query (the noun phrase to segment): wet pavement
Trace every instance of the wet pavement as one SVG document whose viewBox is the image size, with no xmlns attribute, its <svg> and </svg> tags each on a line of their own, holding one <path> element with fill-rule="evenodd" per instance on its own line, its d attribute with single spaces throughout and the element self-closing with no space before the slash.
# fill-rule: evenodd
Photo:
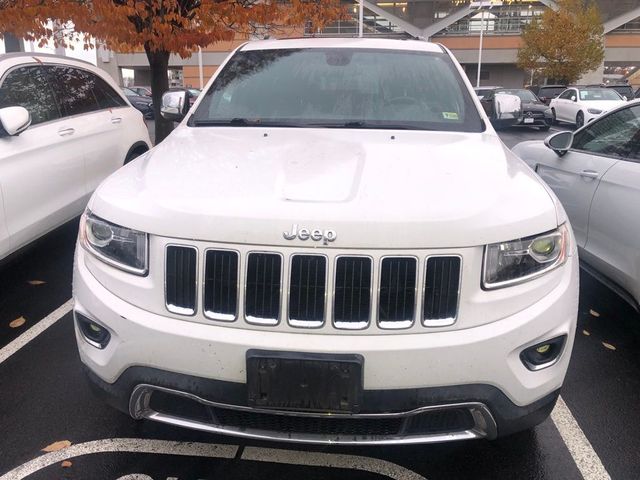
<svg viewBox="0 0 640 480">
<path fill-rule="evenodd" d="M 77 222 L 73 222 L 44 238 L 23 254 L 0 267 L 0 479 L 89 479 L 93 480 L 244 479 L 430 479 L 612 479 L 634 480 L 640 478 L 640 316 L 615 295 L 587 275 L 582 273 L 579 323 L 572 361 L 562 394 L 566 406 L 533 430 L 491 442 L 483 440 L 427 446 L 337 448 L 256 442 L 190 431 L 147 421 L 137 422 L 94 399 L 81 373 L 70 312 L 62 315 L 39 335 L 19 349 L 15 347 L 21 335 L 71 298 L 71 274 Z M 509 147 L 525 139 L 546 137 L 549 133 L 514 129 L 500 133 Z M 67 440 L 72 446 L 47 454 L 40 451 L 51 443 Z M 26 323 L 14 329 L 8 324 L 22 316 Z"/>
</svg>

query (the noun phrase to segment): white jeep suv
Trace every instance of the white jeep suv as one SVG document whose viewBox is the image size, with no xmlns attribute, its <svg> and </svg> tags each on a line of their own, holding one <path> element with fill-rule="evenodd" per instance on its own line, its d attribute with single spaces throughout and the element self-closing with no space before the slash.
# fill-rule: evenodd
<svg viewBox="0 0 640 480">
<path fill-rule="evenodd" d="M 556 196 L 497 137 L 456 60 L 444 47 L 424 42 L 377 39 L 295 39 L 252 42 L 241 46 L 226 60 L 188 113 L 188 99 L 179 91 L 165 95 L 164 115 L 185 120 L 163 143 L 106 179 L 92 197 L 81 226 L 74 281 L 76 335 L 81 358 L 92 385 L 108 402 L 136 418 L 245 437 L 316 443 L 419 443 L 478 438 L 494 438 L 540 424 L 553 408 L 568 367 L 575 331 L 578 302 L 578 263 L 571 229 Z"/>
</svg>

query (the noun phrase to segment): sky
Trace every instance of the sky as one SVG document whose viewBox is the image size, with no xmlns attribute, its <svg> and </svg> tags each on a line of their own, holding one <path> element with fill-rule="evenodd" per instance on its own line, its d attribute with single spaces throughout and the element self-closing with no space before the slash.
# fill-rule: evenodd
<svg viewBox="0 0 640 480">
<path fill-rule="evenodd" d="M 96 63 L 96 49 L 85 51 L 81 42 L 75 42 L 74 46 L 74 50 L 68 49 L 65 50 L 65 55 L 71 57 L 87 61 L 95 65 Z M 25 46 L 25 51 L 30 52 L 55 53 L 55 49 L 51 43 L 44 47 L 38 47 L 37 45 L 26 41 Z M 4 41 L 0 38 L 0 54 L 5 53 Z"/>
</svg>

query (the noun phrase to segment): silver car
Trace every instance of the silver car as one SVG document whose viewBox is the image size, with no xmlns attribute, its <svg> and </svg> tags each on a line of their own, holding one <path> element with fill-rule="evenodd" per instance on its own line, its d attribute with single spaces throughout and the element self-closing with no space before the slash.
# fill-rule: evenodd
<svg viewBox="0 0 640 480">
<path fill-rule="evenodd" d="M 638 310 L 640 306 L 640 101 L 634 101 L 606 114 L 575 132 L 559 132 L 543 141 L 531 141 L 518 144 L 513 151 L 541 176 L 553 190 L 562 203 L 572 224 L 578 246 L 582 267 L 614 290 Z"/>
</svg>

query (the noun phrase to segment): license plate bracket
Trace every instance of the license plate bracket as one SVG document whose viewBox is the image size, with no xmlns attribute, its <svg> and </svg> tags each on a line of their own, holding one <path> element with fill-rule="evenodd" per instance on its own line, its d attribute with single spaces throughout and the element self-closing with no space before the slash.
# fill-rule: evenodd
<svg viewBox="0 0 640 480">
<path fill-rule="evenodd" d="M 524 118 L 524 123 L 527 124 L 533 124 L 535 120 L 533 119 L 535 118 Z"/>
<path fill-rule="evenodd" d="M 331 413 L 358 413 L 361 409 L 363 390 L 363 356 L 355 354 L 324 354 L 251 350 L 246 353 L 248 405 L 255 408 Z"/>
</svg>

